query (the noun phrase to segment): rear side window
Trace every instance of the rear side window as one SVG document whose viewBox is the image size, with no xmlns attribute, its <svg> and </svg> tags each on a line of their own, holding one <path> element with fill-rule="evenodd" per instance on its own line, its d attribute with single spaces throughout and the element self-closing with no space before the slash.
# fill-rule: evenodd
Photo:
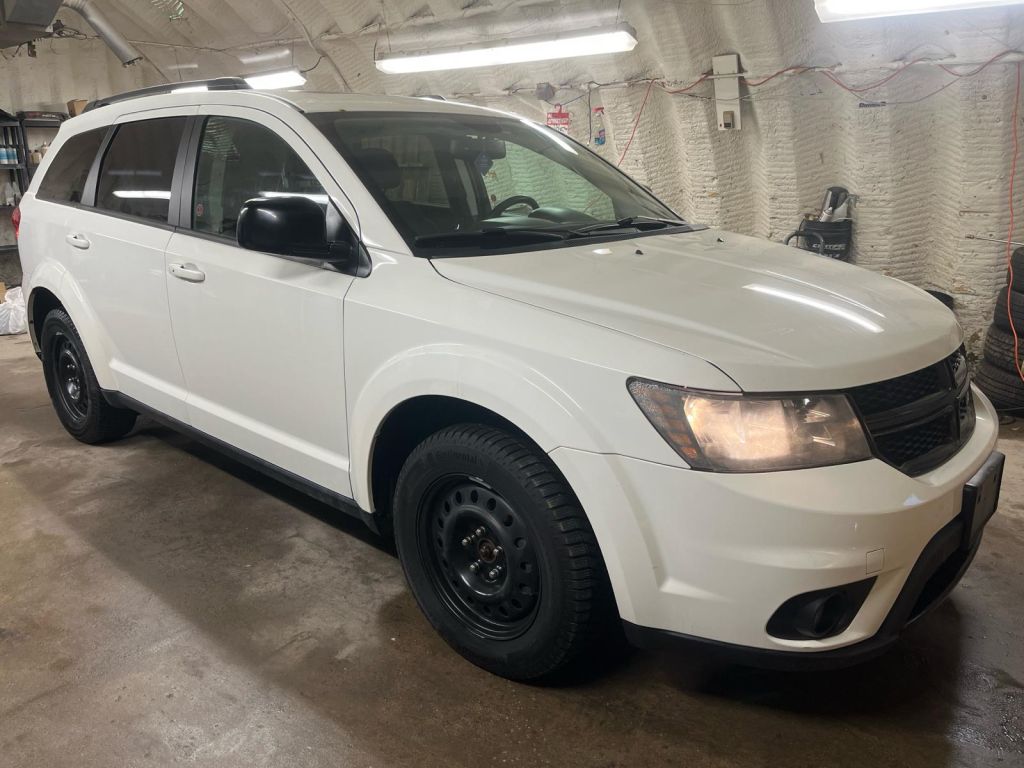
<svg viewBox="0 0 1024 768">
<path fill-rule="evenodd" d="M 81 201 L 87 179 L 95 157 L 107 132 L 107 128 L 100 128 L 74 135 L 64 142 L 51 162 L 40 184 L 37 194 L 38 198 L 55 202 L 77 203 Z"/>
<path fill-rule="evenodd" d="M 172 117 L 128 123 L 119 126 L 102 162 L 96 199 L 97 208 L 159 222 L 166 222 L 170 203 L 172 178 L 180 142 L 188 118 Z"/>
<path fill-rule="evenodd" d="M 192 227 L 196 231 L 235 238 L 238 217 L 244 202 L 256 197 L 305 196 L 326 207 L 328 200 L 326 192 L 308 167 L 280 136 L 269 129 L 254 122 L 237 118 L 209 117 L 204 127 L 198 158 L 193 203 Z"/>
</svg>

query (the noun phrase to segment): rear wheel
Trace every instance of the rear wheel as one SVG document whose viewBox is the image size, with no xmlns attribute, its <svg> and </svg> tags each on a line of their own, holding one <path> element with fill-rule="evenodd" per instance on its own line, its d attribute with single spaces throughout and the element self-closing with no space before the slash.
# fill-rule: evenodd
<svg viewBox="0 0 1024 768">
<path fill-rule="evenodd" d="M 129 410 L 115 408 L 108 404 L 104 398 L 77 330 L 67 313 L 61 309 L 53 309 L 46 315 L 40 335 L 44 374 L 50 398 L 61 423 L 72 436 L 85 443 L 101 443 L 124 436 L 135 426 L 136 414 Z"/>
<path fill-rule="evenodd" d="M 574 494 L 542 451 L 503 431 L 480 425 L 460 425 L 437 432 L 414 450 L 401 471 L 396 489 L 395 528 L 398 551 L 411 589 L 429 621 L 453 648 L 477 665 L 510 679 L 529 680 L 551 677 L 584 658 L 600 629 L 618 631 L 608 580 L 594 534 Z"/>
</svg>

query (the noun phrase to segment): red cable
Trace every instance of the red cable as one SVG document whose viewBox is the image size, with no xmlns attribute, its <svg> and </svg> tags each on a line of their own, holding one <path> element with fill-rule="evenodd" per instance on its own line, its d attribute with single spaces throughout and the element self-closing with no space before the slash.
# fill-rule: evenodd
<svg viewBox="0 0 1024 768">
<path fill-rule="evenodd" d="M 1013 50 L 1005 50 L 995 56 L 972 71 L 967 73 L 959 73 L 942 64 L 938 64 L 940 68 L 949 74 L 959 78 L 972 77 L 978 74 L 991 65 L 1003 58 L 1018 52 Z"/>
<path fill-rule="evenodd" d="M 862 86 L 850 86 L 831 72 L 825 71 L 826 76 L 834 82 L 852 93 L 859 94 L 881 87 L 902 74 L 911 67 L 928 59 L 922 58 L 918 58 L 907 63 L 880 80 L 870 84 Z"/>
<path fill-rule="evenodd" d="M 1011 242 L 1014 234 L 1015 214 L 1014 196 L 1015 192 L 1015 179 L 1020 151 L 1019 132 L 1019 124 L 1021 92 L 1022 65 L 1018 62 L 1016 66 L 1016 84 L 1014 108 L 1012 121 L 1013 141 L 1013 150 L 1010 175 L 1009 196 L 1009 230 L 1007 238 L 1006 255 L 1009 276 L 1007 286 L 1007 313 L 1011 330 L 1014 338 L 1014 357 L 1015 367 L 1022 381 L 1024 381 L 1024 372 L 1021 367 L 1019 350 L 1020 342 L 1013 316 L 1012 299 L 1014 279 L 1013 260 L 1013 247 Z"/>
<path fill-rule="evenodd" d="M 801 65 L 788 67 L 758 81 L 751 81 L 745 78 L 741 78 L 748 87 L 759 87 L 784 74 L 791 72 L 799 72 L 799 74 L 803 74 L 813 69 L 812 67 Z"/>
<path fill-rule="evenodd" d="M 708 74 L 704 74 L 691 84 L 685 87 L 677 89 L 669 89 L 662 85 L 668 94 L 675 94 L 686 93 L 707 80 L 712 76 Z"/>
<path fill-rule="evenodd" d="M 648 87 L 641 105 L 633 124 L 630 136 L 621 154 L 616 166 L 620 166 L 625 158 L 630 148 L 636 134 L 639 123 L 651 92 L 657 81 L 651 80 Z"/>
</svg>

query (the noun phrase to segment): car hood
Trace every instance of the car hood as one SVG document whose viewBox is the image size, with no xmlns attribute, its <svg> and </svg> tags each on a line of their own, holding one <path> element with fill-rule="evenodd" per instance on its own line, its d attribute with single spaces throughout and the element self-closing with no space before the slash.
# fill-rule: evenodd
<svg viewBox="0 0 1024 768">
<path fill-rule="evenodd" d="M 921 289 L 874 272 L 762 240 L 713 230 L 707 230 L 561 248 L 432 260 L 437 272 L 452 281 L 641 338 L 703 359 L 723 370 L 745 391 L 778 392 L 838 389 L 887 379 L 925 367 L 951 353 L 961 342 L 962 332 L 951 311 Z"/>
</svg>

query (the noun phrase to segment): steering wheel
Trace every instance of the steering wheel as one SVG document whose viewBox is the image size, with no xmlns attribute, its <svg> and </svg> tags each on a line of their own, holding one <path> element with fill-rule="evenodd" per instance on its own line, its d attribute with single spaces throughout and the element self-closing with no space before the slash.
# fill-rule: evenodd
<svg viewBox="0 0 1024 768">
<path fill-rule="evenodd" d="M 516 195 L 508 198 L 495 205 L 492 209 L 491 216 L 499 216 L 504 214 L 508 209 L 517 205 L 525 204 L 530 206 L 534 210 L 540 207 L 538 202 L 534 198 L 523 195 Z"/>
</svg>

